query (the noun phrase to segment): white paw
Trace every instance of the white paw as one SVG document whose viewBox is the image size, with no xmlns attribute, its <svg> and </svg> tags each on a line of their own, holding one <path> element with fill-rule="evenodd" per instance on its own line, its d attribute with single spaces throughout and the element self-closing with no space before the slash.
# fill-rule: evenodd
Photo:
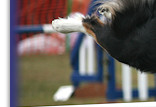
<svg viewBox="0 0 156 107">
<path fill-rule="evenodd" d="M 79 14 L 75 14 L 73 17 L 63 18 L 56 19 L 52 21 L 52 28 L 56 31 L 61 33 L 65 33 L 78 32 L 84 32 L 85 31 L 82 24 L 82 20 L 84 16 Z"/>
<path fill-rule="evenodd" d="M 63 32 L 62 30 L 64 29 L 62 27 L 63 23 L 61 22 L 64 22 L 60 19 L 56 19 L 52 21 L 52 27 L 55 31 L 60 32 L 64 33 Z M 64 18 L 64 20 L 65 20 L 65 19 Z"/>
<path fill-rule="evenodd" d="M 52 21 L 52 25 L 53 29 L 57 31 L 58 32 L 63 33 L 67 33 L 74 32 L 72 31 L 73 27 L 77 26 L 72 24 L 75 24 L 72 22 L 73 20 L 69 18 L 67 19 L 60 18 L 58 19 L 54 19 L 56 20 Z M 76 20 L 75 21 L 76 23 Z"/>
</svg>

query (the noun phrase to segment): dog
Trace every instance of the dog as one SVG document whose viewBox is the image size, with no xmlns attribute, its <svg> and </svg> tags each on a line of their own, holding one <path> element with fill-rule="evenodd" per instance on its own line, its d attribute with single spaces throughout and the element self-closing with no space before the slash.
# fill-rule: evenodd
<svg viewBox="0 0 156 107">
<path fill-rule="evenodd" d="M 156 73 L 156 0 L 108 0 L 106 1 L 100 1 L 101 4 L 96 8 L 96 12 L 95 12 L 90 16 L 86 16 L 86 17 L 79 15 L 79 17 L 78 18 L 58 19 L 53 21 L 52 23 L 53 29 L 54 29 L 59 32 L 65 33 L 76 32 L 82 32 L 91 35 L 95 40 L 97 44 L 98 44 L 113 57 L 118 60 L 118 61 L 129 65 L 143 72 L 145 72 Z M 102 21 L 99 16 L 99 15 L 95 14 L 98 13 L 105 18 Z"/>
</svg>

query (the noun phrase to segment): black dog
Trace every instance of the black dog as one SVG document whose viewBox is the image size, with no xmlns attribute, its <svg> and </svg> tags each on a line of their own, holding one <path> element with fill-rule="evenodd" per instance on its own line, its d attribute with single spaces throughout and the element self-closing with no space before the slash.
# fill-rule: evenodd
<svg viewBox="0 0 156 107">
<path fill-rule="evenodd" d="M 83 25 L 86 30 L 86 32 L 93 36 L 97 43 L 103 48 L 113 57 L 119 61 L 129 65 L 138 69 L 144 72 L 149 72 L 156 73 L 156 0 L 108 0 L 110 1 L 103 2 L 97 9 L 100 14 L 101 14 L 105 17 L 105 21 L 101 21 L 98 17 L 97 15 L 92 15 L 91 17 L 87 17 L 83 19 Z"/>
<path fill-rule="evenodd" d="M 102 2 L 97 2 L 101 4 L 101 5 L 97 7 L 97 11 L 104 17 L 104 20 L 100 20 L 99 15 L 95 14 L 96 12 L 91 16 L 85 17 L 81 15 L 77 15 L 77 17 L 75 18 L 70 18 L 64 19 L 60 18 L 53 21 L 52 22 L 52 26 L 55 31 L 63 33 L 77 32 L 81 32 L 89 34 L 94 38 L 97 43 L 113 57 L 119 61 L 129 65 L 144 72 L 149 72 L 156 73 L 156 0 L 105 0 Z"/>
</svg>

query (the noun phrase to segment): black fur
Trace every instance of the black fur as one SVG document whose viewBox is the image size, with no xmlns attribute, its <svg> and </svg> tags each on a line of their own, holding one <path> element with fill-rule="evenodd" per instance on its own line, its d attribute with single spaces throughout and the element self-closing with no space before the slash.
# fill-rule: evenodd
<svg viewBox="0 0 156 107">
<path fill-rule="evenodd" d="M 119 61 L 129 65 L 138 69 L 144 72 L 149 72 L 156 73 L 156 0 L 152 0 L 149 2 L 150 0 L 118 0 L 123 3 L 124 7 L 121 11 L 115 11 L 116 14 L 114 18 L 111 22 L 111 24 L 109 23 L 102 25 L 97 21 L 98 17 L 94 15 L 89 18 L 84 19 L 82 23 L 86 23 L 91 26 L 93 26 L 91 30 L 95 33 L 97 40 L 97 41 L 101 46 L 107 50 L 110 55 Z"/>
</svg>

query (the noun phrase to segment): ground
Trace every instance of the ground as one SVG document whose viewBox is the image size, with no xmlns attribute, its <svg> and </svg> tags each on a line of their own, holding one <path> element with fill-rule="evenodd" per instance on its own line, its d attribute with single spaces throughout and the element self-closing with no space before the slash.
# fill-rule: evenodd
<svg viewBox="0 0 156 107">
<path fill-rule="evenodd" d="M 69 54 L 68 52 L 66 53 L 62 55 L 38 55 L 20 56 L 18 66 L 19 64 L 19 106 L 32 106 L 51 105 L 58 105 L 85 104 L 96 104 L 105 103 L 107 102 L 105 96 L 97 96 L 86 98 L 78 97 L 74 96 L 69 99 L 68 101 L 64 102 L 56 102 L 52 99 L 54 94 L 60 86 L 67 85 L 71 85 L 70 76 L 72 72 L 71 66 L 70 65 Z M 118 87 L 121 87 L 121 75 L 119 63 L 117 63 L 117 74 L 118 82 L 117 80 Z M 133 81 L 134 87 L 137 87 L 136 81 L 137 81 L 136 75 L 136 71 L 133 71 Z M 91 87 L 87 84 L 83 83 L 80 90 L 85 90 L 86 87 Z M 151 73 L 149 79 L 149 81 L 153 81 L 153 78 Z M 149 82 L 149 86 L 153 86 L 153 82 Z M 149 99 L 149 101 L 153 101 L 153 97 L 152 99 Z M 122 100 L 118 100 L 117 102 L 122 102 Z M 136 101 L 138 100 L 133 100 Z"/>
</svg>

